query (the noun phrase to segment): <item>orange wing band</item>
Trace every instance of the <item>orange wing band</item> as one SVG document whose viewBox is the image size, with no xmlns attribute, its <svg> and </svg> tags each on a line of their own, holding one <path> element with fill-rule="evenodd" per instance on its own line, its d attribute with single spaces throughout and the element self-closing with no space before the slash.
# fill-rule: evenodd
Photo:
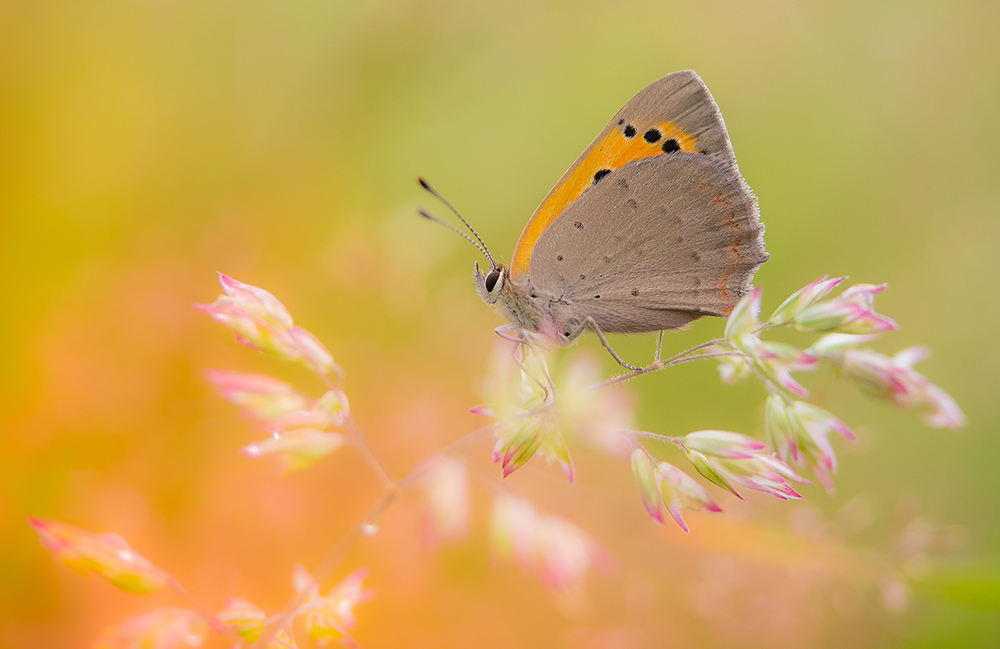
<svg viewBox="0 0 1000 649">
<path fill-rule="evenodd" d="M 587 155 L 578 161 L 565 180 L 555 187 L 544 200 L 526 226 L 518 241 L 513 254 L 510 272 L 513 280 L 527 274 L 533 249 L 541 235 L 556 218 L 564 212 L 567 207 L 606 174 L 620 168 L 631 161 L 669 154 L 675 151 L 695 152 L 697 138 L 681 131 L 674 122 L 663 122 L 651 125 L 638 123 L 622 124 L 594 144 Z"/>
</svg>

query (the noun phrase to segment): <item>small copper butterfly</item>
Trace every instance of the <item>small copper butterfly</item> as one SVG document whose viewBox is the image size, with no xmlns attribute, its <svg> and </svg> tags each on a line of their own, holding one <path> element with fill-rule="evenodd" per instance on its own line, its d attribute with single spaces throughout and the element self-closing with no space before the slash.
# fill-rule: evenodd
<svg viewBox="0 0 1000 649">
<path fill-rule="evenodd" d="M 608 345 L 603 333 L 637 333 L 677 329 L 703 316 L 726 316 L 749 289 L 752 276 L 767 258 L 756 199 L 739 172 L 723 118 L 707 87 L 696 73 L 690 70 L 671 73 L 638 92 L 615 116 L 542 201 L 519 237 L 509 267 L 496 263 L 477 234 L 473 233 L 492 267 L 484 273 L 476 263 L 474 277 L 478 295 L 511 322 L 505 329 L 536 333 L 565 346 L 587 329 L 594 330 L 618 361 L 627 366 Z"/>
</svg>

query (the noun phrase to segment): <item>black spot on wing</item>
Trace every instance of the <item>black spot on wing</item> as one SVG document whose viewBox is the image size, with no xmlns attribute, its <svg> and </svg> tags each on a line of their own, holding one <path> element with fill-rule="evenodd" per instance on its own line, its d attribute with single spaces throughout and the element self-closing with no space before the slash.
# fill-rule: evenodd
<svg viewBox="0 0 1000 649">
<path fill-rule="evenodd" d="M 645 132 L 643 137 L 646 142 L 653 143 L 657 142 L 661 138 L 661 134 L 660 130 L 656 128 L 652 128 Z"/>
<path fill-rule="evenodd" d="M 637 132 L 635 128 L 630 124 L 625 127 L 623 132 L 626 138 L 633 138 Z"/>
<path fill-rule="evenodd" d="M 595 185 L 606 176 L 611 173 L 611 169 L 602 169 L 597 171 L 594 175 L 593 181 Z"/>
<path fill-rule="evenodd" d="M 672 138 L 665 140 L 661 148 L 663 152 L 669 154 L 680 150 L 680 147 L 676 140 Z"/>
</svg>

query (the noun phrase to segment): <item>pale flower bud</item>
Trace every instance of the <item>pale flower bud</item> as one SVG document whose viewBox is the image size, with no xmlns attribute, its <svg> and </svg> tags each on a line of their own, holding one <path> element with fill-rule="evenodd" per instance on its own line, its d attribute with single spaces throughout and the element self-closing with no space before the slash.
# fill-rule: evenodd
<svg viewBox="0 0 1000 649">
<path fill-rule="evenodd" d="M 734 432 L 714 430 L 705 430 L 690 433 L 682 438 L 685 447 L 698 451 L 706 455 L 737 459 L 751 457 L 764 451 L 770 451 L 766 445 L 750 437 Z"/>
<path fill-rule="evenodd" d="M 871 334 L 897 329 L 897 324 L 891 319 L 876 313 L 874 309 L 874 295 L 888 287 L 884 285 L 858 284 L 849 288 L 833 300 L 818 303 L 796 314 L 791 322 L 797 329 L 816 332 L 837 331 L 850 334 Z"/>
<path fill-rule="evenodd" d="M 304 329 L 294 326 L 292 318 L 286 307 L 270 293 L 263 289 L 240 282 L 220 273 L 220 282 L 225 293 L 210 304 L 194 304 L 195 308 L 209 314 L 212 319 L 231 328 L 236 335 L 238 342 L 253 349 L 269 353 L 288 360 L 299 360 L 324 375 L 333 371 L 340 372 L 329 352 L 317 338 Z"/>
<path fill-rule="evenodd" d="M 733 487 L 732 482 L 782 499 L 801 498 L 788 482 L 792 481 L 808 484 L 806 480 L 797 475 L 788 465 L 770 454 L 772 450 L 765 445 L 758 443 L 761 448 L 755 452 L 750 452 L 751 448 L 748 444 L 740 447 L 743 457 L 733 457 L 734 453 L 730 453 L 728 457 L 721 455 L 709 455 L 691 448 L 685 442 L 684 446 L 689 459 L 702 476 L 717 485 L 740 497 Z"/>
<path fill-rule="evenodd" d="M 828 278 L 825 274 L 820 277 L 793 294 L 782 303 L 773 313 L 770 318 L 770 323 L 779 325 L 787 323 L 794 319 L 800 312 L 811 306 L 843 281 L 845 277 Z"/>
<path fill-rule="evenodd" d="M 705 488 L 686 473 L 675 466 L 661 461 L 658 465 L 658 472 L 661 477 L 661 490 L 663 503 L 671 517 L 686 532 L 690 531 L 681 514 L 682 508 L 696 511 L 717 513 L 723 510 L 712 500 Z"/>
<path fill-rule="evenodd" d="M 145 593 L 164 588 L 171 580 L 168 574 L 134 551 L 122 537 L 109 533 L 97 535 L 59 521 L 28 517 L 28 523 L 38 535 L 43 547 L 53 553 L 56 558 L 72 568 L 84 573 L 94 571 L 119 588 L 134 593 Z"/>
<path fill-rule="evenodd" d="M 638 447 L 632 452 L 631 459 L 632 472 L 644 506 L 648 514 L 659 523 L 663 523 L 662 504 L 662 496 L 660 486 L 661 477 L 653 459 L 645 449 Z"/>
<path fill-rule="evenodd" d="M 724 332 L 724 338 L 734 340 L 742 336 L 753 332 L 759 325 L 759 316 L 761 305 L 761 287 L 755 287 L 738 302 L 728 316 Z"/>
<path fill-rule="evenodd" d="M 294 349 L 297 353 L 297 358 L 301 358 L 305 363 L 321 374 L 327 374 L 335 370 L 336 366 L 332 356 L 325 346 L 311 333 L 297 326 L 289 328 L 288 335 Z"/>
<path fill-rule="evenodd" d="M 262 610 L 247 600 L 240 598 L 232 598 L 227 602 L 226 607 L 215 617 L 224 625 L 249 643 L 253 643 L 260 635 L 264 628 L 266 616 Z"/>
<path fill-rule="evenodd" d="M 288 383 L 263 374 L 207 369 L 204 374 L 223 398 L 241 407 L 247 416 L 256 419 L 271 419 L 297 411 L 306 406 L 306 398 Z"/>
<path fill-rule="evenodd" d="M 130 619 L 114 629 L 109 630 L 95 645 L 95 649 L 181 649 L 202 647 L 206 639 L 208 629 L 207 625 L 195 611 L 178 608 L 165 608 L 146 613 Z"/>
<path fill-rule="evenodd" d="M 243 454 L 249 457 L 258 457 L 272 454 L 278 456 L 283 472 L 291 472 L 309 467 L 319 459 L 341 447 L 344 442 L 344 436 L 337 433 L 330 433 L 308 428 L 301 428 L 274 434 L 271 438 L 249 444 L 242 449 Z"/>
<path fill-rule="evenodd" d="M 879 334 L 871 334 L 861 335 L 853 334 L 831 333 L 820 338 L 805 352 L 817 359 L 835 360 L 843 357 L 844 353 L 879 337 Z"/>
<path fill-rule="evenodd" d="M 317 642 L 324 644 L 332 640 L 338 640 L 341 644 L 358 645 L 347 632 L 357 625 L 353 607 L 371 600 L 374 596 L 374 591 L 363 588 L 363 582 L 368 572 L 368 568 L 360 568 L 349 575 L 336 586 L 324 597 L 313 594 L 300 610 L 304 628 L 308 636 Z M 299 569 L 301 574 L 296 576 L 297 581 L 302 581 L 304 576 L 312 581 L 304 570 Z M 315 585 L 310 583 L 309 589 L 315 594 Z"/>
</svg>

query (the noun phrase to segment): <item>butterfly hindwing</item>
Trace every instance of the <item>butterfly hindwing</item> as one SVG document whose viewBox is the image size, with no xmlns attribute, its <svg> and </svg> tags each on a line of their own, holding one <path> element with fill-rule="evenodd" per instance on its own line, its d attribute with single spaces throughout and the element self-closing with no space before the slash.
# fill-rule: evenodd
<svg viewBox="0 0 1000 649">
<path fill-rule="evenodd" d="M 554 321 L 572 328 L 588 316 L 593 316 L 603 330 L 611 332 L 637 332 L 676 328 L 704 315 L 724 316 L 748 289 L 755 270 L 766 260 L 756 200 L 734 166 L 717 158 L 689 152 L 634 161 L 612 172 L 572 204 L 540 236 L 531 255 L 530 286 L 550 302 Z"/>
</svg>

